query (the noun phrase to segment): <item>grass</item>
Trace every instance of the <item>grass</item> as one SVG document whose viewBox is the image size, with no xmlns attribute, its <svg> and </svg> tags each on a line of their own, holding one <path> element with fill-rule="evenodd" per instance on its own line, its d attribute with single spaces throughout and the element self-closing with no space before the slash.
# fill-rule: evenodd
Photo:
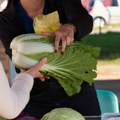
<svg viewBox="0 0 120 120">
<path fill-rule="evenodd" d="M 5 119 L 1 117 L 0 116 L 0 120 L 7 120 Z"/>
<path fill-rule="evenodd" d="M 96 34 L 91 34 L 83 38 L 82 40 L 90 44 L 101 48 L 101 53 L 99 59 L 98 58 L 99 64 L 115 64 L 120 65 L 120 32 L 106 32 L 108 33 Z"/>
</svg>

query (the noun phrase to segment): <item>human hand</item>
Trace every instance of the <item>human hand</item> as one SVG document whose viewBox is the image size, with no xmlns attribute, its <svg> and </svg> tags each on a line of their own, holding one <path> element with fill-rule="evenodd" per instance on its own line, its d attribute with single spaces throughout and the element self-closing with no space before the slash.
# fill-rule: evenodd
<svg viewBox="0 0 120 120">
<path fill-rule="evenodd" d="M 38 64 L 37 64 L 33 67 L 26 71 L 24 71 L 24 72 L 31 75 L 32 76 L 34 77 L 32 78 L 38 78 L 42 81 L 46 80 L 45 79 L 45 78 L 49 78 L 40 73 L 40 70 L 42 66 L 46 63 L 47 59 L 48 58 L 42 58 Z M 23 72 L 23 71 L 22 71 L 22 72 Z"/>
<path fill-rule="evenodd" d="M 60 41 L 62 41 L 62 45 L 61 54 L 64 54 L 66 45 L 67 45 L 71 44 L 74 40 L 74 34 L 76 31 L 76 27 L 74 25 L 70 24 L 63 24 L 60 28 L 60 29 L 55 32 L 42 32 L 42 35 L 45 36 L 55 36 L 55 46 L 54 51 L 57 52 L 58 50 L 59 45 Z"/>
</svg>

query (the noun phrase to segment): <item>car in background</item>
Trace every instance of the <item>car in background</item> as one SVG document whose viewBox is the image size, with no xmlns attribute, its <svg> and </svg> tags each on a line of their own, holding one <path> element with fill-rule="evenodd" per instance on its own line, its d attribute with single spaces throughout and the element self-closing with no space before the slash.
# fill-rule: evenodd
<svg viewBox="0 0 120 120">
<path fill-rule="evenodd" d="M 120 0 L 86 0 L 89 2 L 87 2 L 84 0 L 82 0 L 82 3 L 84 7 L 88 10 L 89 14 L 93 17 L 94 21 L 94 26 L 96 27 L 100 26 L 101 27 L 105 26 L 107 24 L 120 24 Z M 87 4 L 84 3 L 86 2 Z"/>
<path fill-rule="evenodd" d="M 102 27 L 108 23 L 109 23 L 109 13 L 105 7 L 104 7 L 103 3 L 99 0 L 91 0 L 91 1 L 87 7 L 86 8 L 91 16 L 93 17 L 94 21 L 94 27 L 102 26 L 100 27 Z"/>
<path fill-rule="evenodd" d="M 109 20 L 110 24 L 120 24 L 120 0 L 110 0 L 112 1 L 110 6 L 108 6 L 106 7 L 110 14 L 110 22 Z"/>
</svg>

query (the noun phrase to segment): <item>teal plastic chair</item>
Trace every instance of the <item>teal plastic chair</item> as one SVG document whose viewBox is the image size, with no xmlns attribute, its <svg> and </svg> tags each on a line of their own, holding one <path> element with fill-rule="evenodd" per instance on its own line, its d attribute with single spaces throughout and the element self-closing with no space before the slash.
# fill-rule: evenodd
<svg viewBox="0 0 120 120">
<path fill-rule="evenodd" d="M 111 91 L 107 90 L 96 90 L 99 103 L 100 104 L 101 114 L 108 113 L 119 113 L 119 106 L 118 99 L 115 93 Z"/>
</svg>

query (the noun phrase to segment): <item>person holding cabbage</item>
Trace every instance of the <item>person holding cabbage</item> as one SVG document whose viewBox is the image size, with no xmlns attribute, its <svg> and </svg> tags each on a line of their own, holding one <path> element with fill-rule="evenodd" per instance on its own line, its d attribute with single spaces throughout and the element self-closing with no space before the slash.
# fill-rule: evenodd
<svg viewBox="0 0 120 120">
<path fill-rule="evenodd" d="M 30 93 L 31 90 L 34 82 L 34 78 L 41 77 L 39 70 L 45 63 L 46 62 L 47 58 L 43 58 L 39 63 L 30 69 L 26 71 L 24 71 L 15 76 L 12 86 L 10 88 L 9 83 L 7 77 L 4 71 L 4 69 L 0 60 L 0 107 L 3 109 L 0 109 L 0 116 L 1 116 L 7 119 L 12 119 L 18 116 L 20 113 L 24 108 L 27 102 L 29 101 Z M 43 79 L 42 81 L 44 81 Z M 3 92 L 4 90 L 4 94 Z"/>
<path fill-rule="evenodd" d="M 61 41 L 62 47 L 60 51 L 62 55 L 64 55 L 66 46 L 70 44 L 75 41 L 73 40 L 75 39 L 79 40 L 90 33 L 92 30 L 93 24 L 93 20 L 86 10 L 82 5 L 81 1 L 79 0 L 8 0 L 8 3 L 6 8 L 0 14 L 0 38 L 5 48 L 5 51 L 11 59 L 12 55 L 12 52 L 10 48 L 10 44 L 13 38 L 19 35 L 30 33 L 35 33 L 46 36 L 54 36 L 55 40 L 54 45 L 54 51 L 58 53 L 58 48 Z M 82 83 L 81 90 L 78 94 L 72 96 L 68 96 L 64 90 L 60 85 L 57 80 L 52 77 L 49 77 L 51 78 L 47 80 L 45 76 L 41 74 L 41 77 L 37 78 L 35 79 L 33 87 L 30 93 L 30 99 L 23 110 L 20 114 L 15 120 L 21 120 L 26 118 L 26 116 L 30 116 L 30 118 L 37 120 L 41 118 L 46 113 L 55 108 L 62 107 L 67 107 L 72 108 L 80 113 L 85 116 L 101 115 L 99 104 L 94 86 L 94 82 L 91 86 L 86 82 L 85 81 Z M 50 27 L 46 27 L 48 23 L 54 26 L 54 21 L 57 20 L 56 16 L 51 17 L 47 17 L 48 14 L 56 12 L 57 11 L 59 19 L 59 22 L 54 29 L 47 29 Z M 46 24 L 40 24 L 40 28 L 38 29 L 36 28 L 36 24 L 33 22 L 38 22 L 35 20 L 38 20 L 36 16 L 40 16 L 38 18 L 43 19 L 43 21 L 41 22 Z M 16 70 L 19 74 L 20 70 L 16 68 Z M 42 79 L 46 80 L 43 82 L 38 78 Z M 38 30 L 43 29 L 40 31 Z M 44 29 L 41 28 L 43 27 Z"/>
</svg>

